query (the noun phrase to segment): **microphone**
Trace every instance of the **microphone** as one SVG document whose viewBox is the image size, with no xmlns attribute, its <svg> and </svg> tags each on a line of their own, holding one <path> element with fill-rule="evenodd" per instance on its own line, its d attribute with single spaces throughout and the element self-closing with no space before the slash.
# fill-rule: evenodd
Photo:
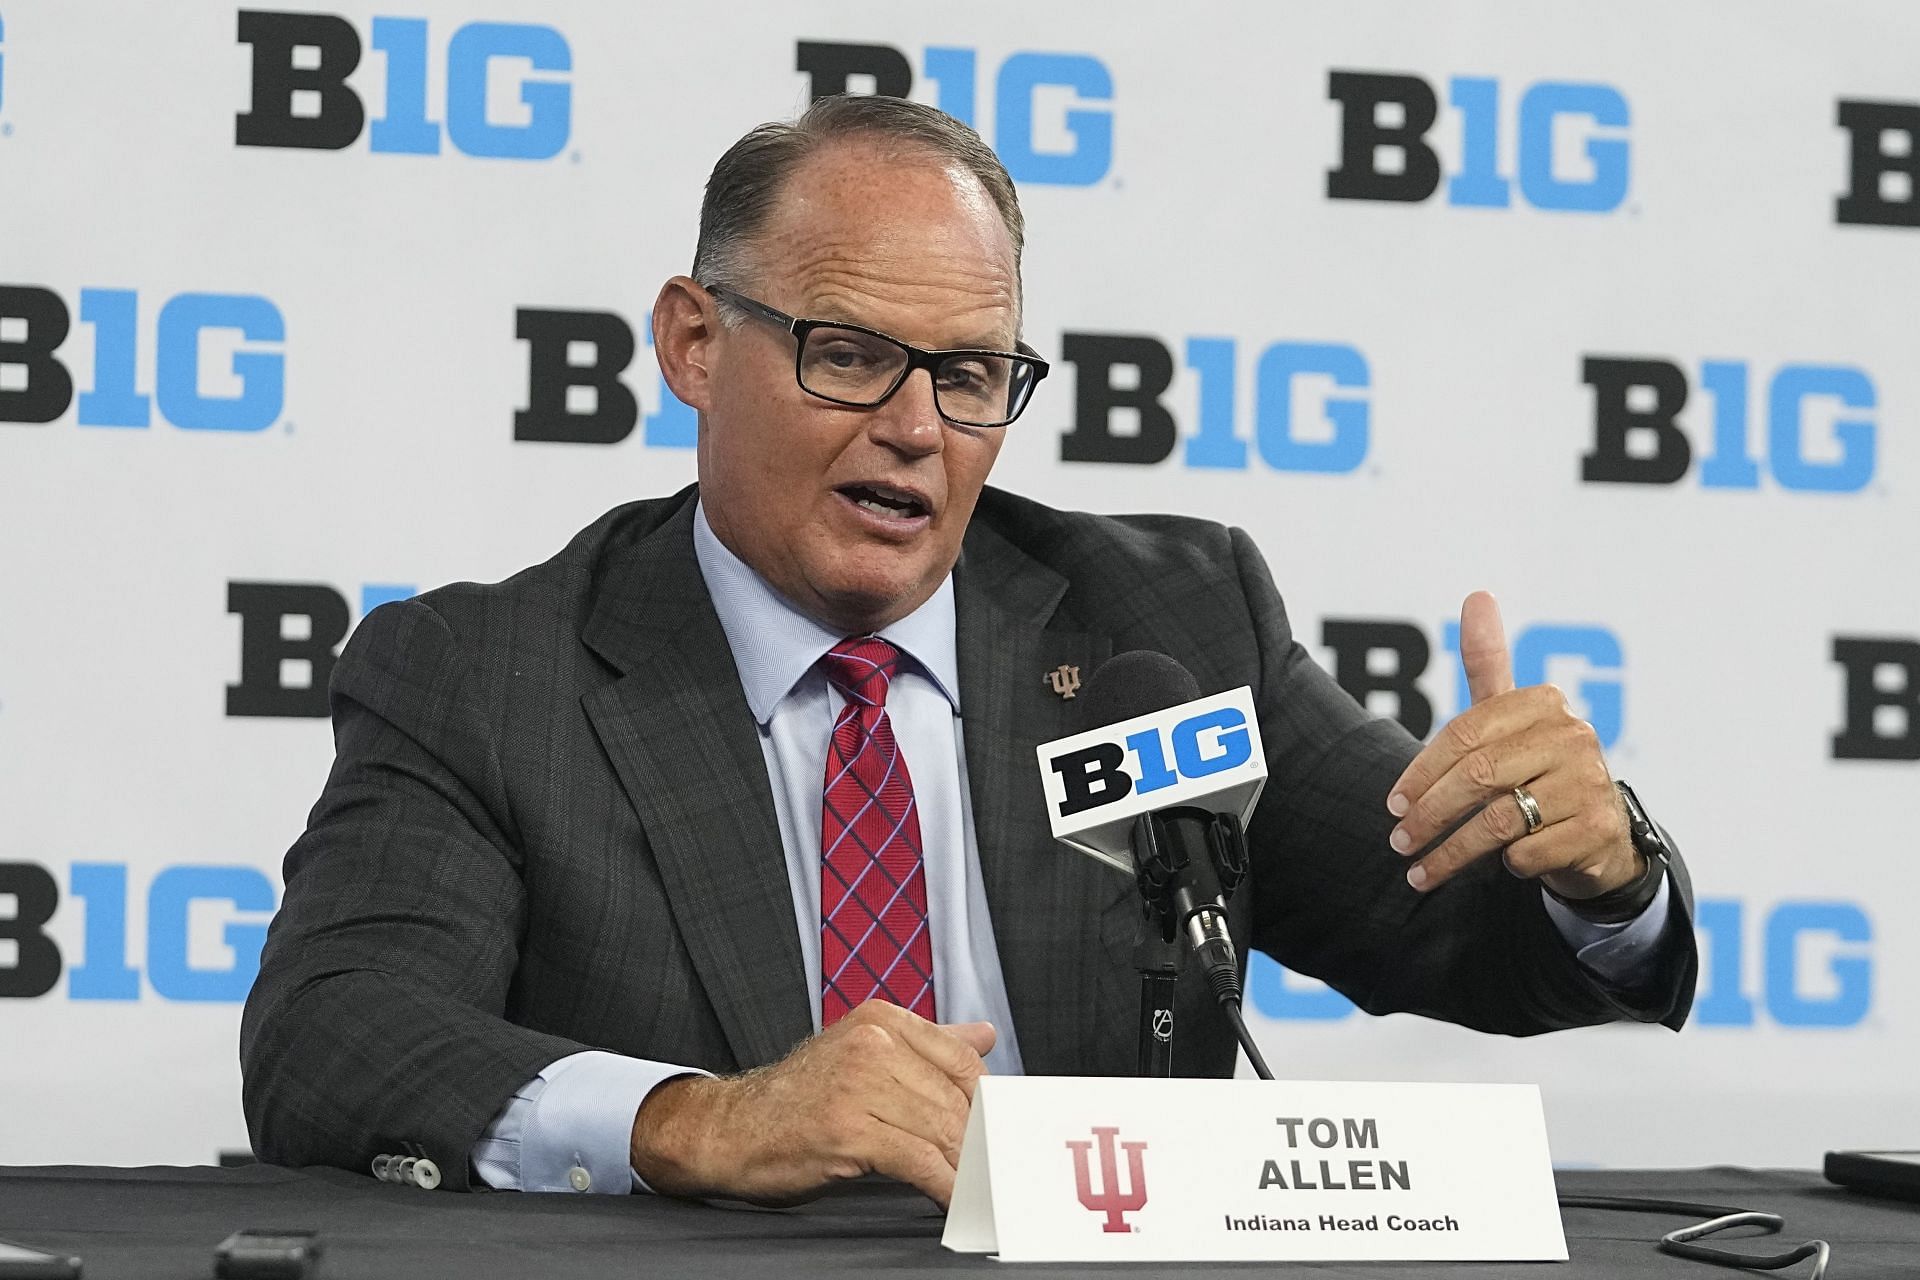
<svg viewBox="0 0 1920 1280">
<path fill-rule="evenodd" d="M 1237 956 L 1228 930 L 1225 902 L 1245 876 L 1246 864 L 1244 837 L 1236 812 L 1217 812 L 1199 803 L 1172 804 L 1138 815 L 1132 823 L 1129 843 L 1137 885 L 1169 944 L 1183 934 L 1218 995 L 1230 983 L 1235 1001 L 1239 998 Z M 1159 652 L 1136 650 L 1118 655 L 1095 671 L 1084 692 L 1080 718 L 1088 729 L 1137 719 L 1201 700 L 1197 682 L 1181 663 Z"/>
<path fill-rule="evenodd" d="M 1226 902 L 1246 875 L 1248 862 L 1243 821 L 1251 814 L 1267 775 L 1250 688 L 1202 698 L 1192 674 L 1168 655 L 1144 650 L 1120 654 L 1099 667 L 1083 691 L 1080 719 L 1087 730 L 1038 748 L 1054 836 L 1132 876 L 1167 945 L 1183 940 L 1198 960 L 1258 1074 L 1271 1077 L 1241 1018 L 1238 960 L 1227 926 Z"/>
</svg>

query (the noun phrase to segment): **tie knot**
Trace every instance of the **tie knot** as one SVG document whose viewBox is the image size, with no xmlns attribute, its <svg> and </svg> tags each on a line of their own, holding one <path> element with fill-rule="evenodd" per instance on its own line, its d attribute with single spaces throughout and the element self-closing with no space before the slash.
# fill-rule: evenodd
<svg viewBox="0 0 1920 1280">
<path fill-rule="evenodd" d="M 870 635 L 849 638 L 836 645 L 821 659 L 828 681 L 849 700 L 866 705 L 884 707 L 891 682 L 901 656 L 897 648 L 883 639 Z"/>
</svg>

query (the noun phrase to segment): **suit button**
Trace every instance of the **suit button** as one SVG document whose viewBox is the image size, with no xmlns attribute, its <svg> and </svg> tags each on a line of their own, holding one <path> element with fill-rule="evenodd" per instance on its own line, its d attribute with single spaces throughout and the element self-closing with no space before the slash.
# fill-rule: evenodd
<svg viewBox="0 0 1920 1280">
<path fill-rule="evenodd" d="M 588 1192 L 592 1185 L 592 1179 L 590 1173 L 583 1167 L 576 1165 L 571 1168 L 568 1173 L 569 1183 L 576 1192 Z"/>
</svg>

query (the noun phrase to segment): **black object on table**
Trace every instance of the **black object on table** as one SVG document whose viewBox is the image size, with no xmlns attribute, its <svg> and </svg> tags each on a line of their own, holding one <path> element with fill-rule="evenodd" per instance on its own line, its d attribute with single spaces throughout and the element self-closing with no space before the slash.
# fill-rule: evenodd
<svg viewBox="0 0 1920 1280">
<path fill-rule="evenodd" d="M 207 1280 L 215 1246 L 237 1228 L 266 1223 L 319 1231 L 328 1241 L 324 1280 L 465 1280 L 555 1276 L 575 1280 L 694 1275 L 706 1280 L 765 1276 L 916 1275 L 967 1270 L 999 1276 L 1027 1270 L 1054 1276 L 1247 1274 L 1271 1264 L 1016 1267 L 948 1252 L 939 1245 L 943 1218 L 927 1200 L 897 1184 L 874 1181 L 849 1185 L 792 1211 L 723 1207 L 653 1198 L 426 1192 L 336 1170 L 252 1168 L 0 1168 L 0 1236 L 84 1259 L 86 1280 Z M 1558 1175 L 1563 1193 L 1649 1197 L 1746 1206 L 1784 1215 L 1787 1239 L 1825 1238 L 1833 1244 L 1833 1276 L 1855 1280 L 1920 1276 L 1920 1206 L 1859 1196 L 1823 1182 L 1817 1173 L 1715 1169 L 1686 1171 L 1569 1171 Z M 1659 1254 L 1652 1242 L 1684 1222 L 1663 1215 L 1568 1209 L 1564 1213 L 1571 1263 L 1500 1264 L 1499 1280 L 1607 1280 L 1635 1276 L 1706 1280 L 1738 1274 Z M 1312 1274 L 1345 1277 L 1482 1276 L 1485 1264 L 1313 1264 Z"/>
<path fill-rule="evenodd" d="M 1862 1193 L 1920 1202 L 1920 1151 L 1839 1151 L 1826 1153 L 1823 1165 L 1824 1174 L 1828 1181 L 1847 1186 Z"/>
</svg>

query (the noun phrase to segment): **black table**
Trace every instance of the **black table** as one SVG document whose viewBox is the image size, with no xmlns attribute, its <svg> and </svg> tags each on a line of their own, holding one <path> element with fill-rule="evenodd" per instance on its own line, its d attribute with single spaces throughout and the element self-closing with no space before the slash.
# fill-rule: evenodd
<svg viewBox="0 0 1920 1280">
<path fill-rule="evenodd" d="M 1037 1270 L 1048 1275 L 1249 1273 L 1269 1264 L 1218 1264 L 1206 1267 L 1019 1267 L 951 1254 L 938 1245 L 943 1220 L 928 1202 L 906 1188 L 875 1182 L 851 1185 L 800 1209 L 773 1211 L 631 1197 L 422 1192 L 339 1171 L 241 1168 L 0 1168 L 0 1237 L 83 1257 L 86 1280 L 201 1280 L 212 1275 L 212 1248 L 233 1231 L 244 1227 L 317 1229 L 325 1239 L 322 1280 L 517 1280 L 521 1277 L 777 1277 Z M 1746 1247 L 1770 1252 L 1815 1236 L 1833 1245 L 1833 1280 L 1920 1276 L 1920 1205 L 1864 1198 L 1828 1185 L 1811 1173 L 1718 1168 L 1694 1171 L 1561 1173 L 1561 1190 L 1567 1194 L 1651 1196 L 1767 1210 L 1786 1217 L 1786 1236 L 1752 1241 Z M 1658 1254 L 1652 1241 L 1684 1220 L 1657 1215 L 1574 1209 L 1564 1211 L 1571 1264 L 1288 1264 L 1289 1272 L 1402 1279 L 1417 1275 L 1579 1278 L 1754 1276 Z M 1806 1262 L 1785 1275 L 1806 1276 Z"/>
</svg>

